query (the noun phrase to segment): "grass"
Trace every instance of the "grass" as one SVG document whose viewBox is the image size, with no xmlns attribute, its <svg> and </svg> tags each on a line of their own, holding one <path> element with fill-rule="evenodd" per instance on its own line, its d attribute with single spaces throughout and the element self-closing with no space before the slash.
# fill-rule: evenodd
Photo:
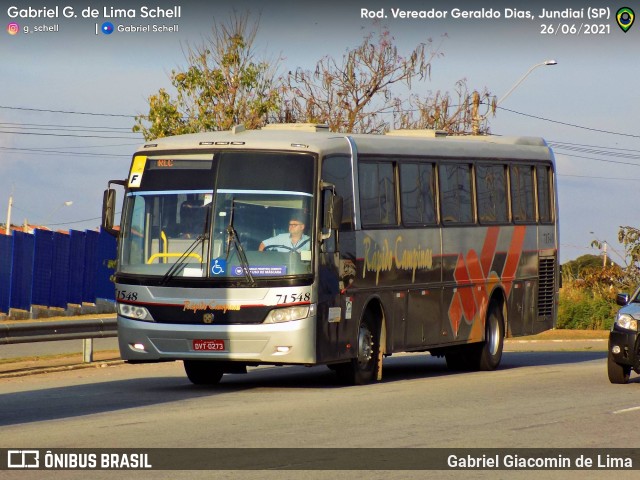
<svg viewBox="0 0 640 480">
<path fill-rule="evenodd" d="M 609 334 L 609 330 L 586 330 L 564 329 L 553 329 L 534 335 L 522 337 L 518 337 L 519 339 L 532 340 L 578 340 L 601 339 L 608 339 Z"/>
</svg>

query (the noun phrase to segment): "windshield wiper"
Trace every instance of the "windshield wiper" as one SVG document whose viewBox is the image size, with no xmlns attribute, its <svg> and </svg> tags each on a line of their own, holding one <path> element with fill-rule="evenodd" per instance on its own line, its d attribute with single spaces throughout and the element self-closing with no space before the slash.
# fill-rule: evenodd
<svg viewBox="0 0 640 480">
<path fill-rule="evenodd" d="M 199 244 L 203 242 L 207 237 L 207 235 L 203 233 L 204 234 L 199 234 L 189 246 L 181 255 L 171 267 L 165 274 L 161 280 L 160 284 L 164 285 L 173 278 L 183 269 L 185 265 L 185 261 L 196 248 Z"/>
<path fill-rule="evenodd" d="M 257 285 L 250 271 L 250 267 L 244 248 L 239 240 L 237 232 L 233 225 L 234 201 L 232 201 L 232 208 L 229 223 L 226 229 L 227 233 L 227 249 L 226 260 L 228 261 L 230 254 L 230 247 L 232 243 L 235 246 L 241 265 L 244 274 L 247 281 L 253 288 Z"/>
<path fill-rule="evenodd" d="M 205 216 L 205 220 L 202 233 L 198 234 L 194 240 L 165 274 L 159 284 L 164 285 L 173 278 L 181 271 L 185 268 L 185 260 L 191 255 L 198 245 L 208 238 L 210 215 L 210 210 L 207 210 Z M 204 252 L 201 252 L 200 259 L 200 264 L 202 268 L 204 256 Z"/>
</svg>

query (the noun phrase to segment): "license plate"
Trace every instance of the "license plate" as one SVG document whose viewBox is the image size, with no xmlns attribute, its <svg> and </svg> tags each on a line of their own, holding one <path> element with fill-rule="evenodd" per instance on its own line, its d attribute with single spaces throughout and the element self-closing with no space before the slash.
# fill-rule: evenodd
<svg viewBox="0 0 640 480">
<path fill-rule="evenodd" d="M 193 350 L 198 351 L 221 351 L 225 350 L 225 345 L 224 340 L 213 339 L 215 340 L 193 340 Z"/>
</svg>

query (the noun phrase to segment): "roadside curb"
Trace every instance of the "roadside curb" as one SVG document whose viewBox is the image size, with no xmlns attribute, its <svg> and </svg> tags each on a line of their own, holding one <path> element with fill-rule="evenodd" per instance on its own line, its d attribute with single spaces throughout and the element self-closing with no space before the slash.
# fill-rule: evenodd
<svg viewBox="0 0 640 480">
<path fill-rule="evenodd" d="M 513 340 L 511 339 L 505 340 L 505 344 L 510 343 L 540 343 L 549 342 L 553 343 L 574 342 L 607 342 L 609 339 L 604 338 L 600 339 L 555 339 L 533 340 Z"/>
<path fill-rule="evenodd" d="M 78 363 L 72 364 L 51 366 L 51 365 L 22 368 L 17 368 L 14 370 L 9 370 L 4 372 L 0 372 L 0 379 L 7 378 L 13 378 L 32 375 L 51 373 L 84 369 L 95 368 L 105 368 L 126 363 L 122 360 L 105 360 L 103 361 L 97 361 L 89 363 Z"/>
</svg>

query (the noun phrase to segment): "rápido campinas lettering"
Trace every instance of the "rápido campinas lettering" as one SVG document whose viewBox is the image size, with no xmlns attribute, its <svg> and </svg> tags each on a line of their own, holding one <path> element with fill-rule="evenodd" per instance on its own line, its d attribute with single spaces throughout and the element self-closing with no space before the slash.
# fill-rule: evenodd
<svg viewBox="0 0 640 480">
<path fill-rule="evenodd" d="M 231 311 L 237 311 L 241 310 L 241 305 L 225 304 L 217 304 L 214 302 L 209 302 L 201 301 L 193 302 L 185 299 L 183 306 L 183 311 L 191 311 L 195 313 L 199 311 L 205 311 L 209 310 L 214 311 L 221 311 L 225 313 L 230 310 Z"/>
<path fill-rule="evenodd" d="M 364 244 L 365 252 L 364 259 L 363 278 L 365 278 L 367 271 L 376 273 L 376 284 L 378 284 L 380 273 L 384 271 L 391 271 L 394 267 L 399 270 L 412 271 L 412 283 L 415 279 L 416 271 L 420 269 L 430 269 L 433 265 L 433 251 L 429 248 L 424 248 L 419 244 L 414 247 L 406 247 L 401 236 L 397 236 L 394 242 L 393 251 L 387 239 L 384 239 L 381 246 L 378 245 L 372 246 L 373 241 L 371 237 L 364 238 Z"/>
</svg>

